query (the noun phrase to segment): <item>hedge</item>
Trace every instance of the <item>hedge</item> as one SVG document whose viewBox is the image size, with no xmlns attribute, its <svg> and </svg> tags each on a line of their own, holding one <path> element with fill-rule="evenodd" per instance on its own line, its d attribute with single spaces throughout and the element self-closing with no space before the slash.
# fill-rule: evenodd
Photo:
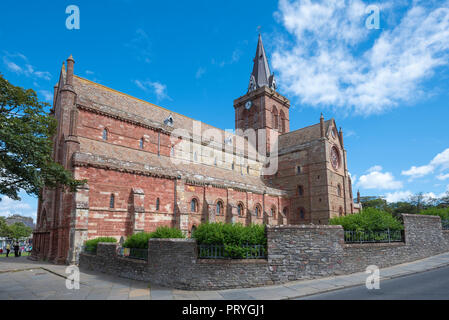
<svg viewBox="0 0 449 320">
<path fill-rule="evenodd" d="M 142 232 L 132 235 L 124 242 L 123 246 L 129 248 L 133 248 L 148 249 L 148 240 L 151 238 L 183 238 L 185 237 L 181 230 L 176 228 L 164 227 L 158 227 L 155 231 L 150 233 Z"/>
<path fill-rule="evenodd" d="M 85 250 L 88 251 L 93 252 L 91 251 L 96 251 L 98 243 L 103 242 L 105 242 L 114 243 L 118 241 L 115 238 L 111 237 L 99 237 L 97 238 L 85 241 Z"/>
<path fill-rule="evenodd" d="M 397 218 L 393 217 L 390 213 L 380 210 L 373 208 L 367 208 L 362 210 L 362 212 L 345 216 L 332 218 L 328 221 L 330 225 L 341 225 L 345 230 L 350 231 L 367 231 L 388 230 L 386 229 L 395 230 L 403 230 L 403 224 Z"/>
<path fill-rule="evenodd" d="M 197 229 L 193 233 L 192 238 L 196 239 L 198 244 L 234 245 L 266 245 L 266 240 L 265 225 L 252 224 L 247 227 L 240 223 L 230 224 L 223 223 L 208 223 L 200 224 Z"/>
<path fill-rule="evenodd" d="M 429 208 L 427 209 L 422 211 L 418 214 L 427 215 L 440 216 L 441 220 L 444 220 L 449 221 L 449 208 Z"/>
</svg>

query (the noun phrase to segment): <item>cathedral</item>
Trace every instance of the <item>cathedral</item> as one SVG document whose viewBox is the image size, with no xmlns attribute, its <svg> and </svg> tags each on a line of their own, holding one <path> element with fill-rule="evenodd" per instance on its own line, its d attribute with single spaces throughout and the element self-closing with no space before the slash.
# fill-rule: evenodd
<svg viewBox="0 0 449 320">
<path fill-rule="evenodd" d="M 178 227 L 188 236 L 202 222 L 215 222 L 280 225 L 285 224 L 327 224 L 330 218 L 360 211 L 358 203 L 354 203 L 342 130 L 338 130 L 334 119 L 326 120 L 321 116 L 318 123 L 294 131 L 290 131 L 290 101 L 278 92 L 275 78 L 271 72 L 260 35 L 247 93 L 234 100 L 235 132 L 225 131 L 85 79 L 74 74 L 74 60 L 71 55 L 61 70 L 58 83 L 54 88 L 54 98 L 51 113 L 58 121 L 57 132 L 53 139 L 53 158 L 73 174 L 76 179 L 86 179 L 87 183 L 74 192 L 62 188 L 52 189 L 44 188 L 38 204 L 38 217 L 33 239 L 33 259 L 44 259 L 58 263 L 76 263 L 85 240 L 103 236 L 125 238 L 133 233 L 154 231 L 159 226 Z"/>
</svg>

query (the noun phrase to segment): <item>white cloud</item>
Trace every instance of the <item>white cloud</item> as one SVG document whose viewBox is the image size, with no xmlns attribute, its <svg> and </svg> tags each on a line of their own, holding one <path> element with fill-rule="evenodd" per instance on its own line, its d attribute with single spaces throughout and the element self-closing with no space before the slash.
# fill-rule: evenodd
<svg viewBox="0 0 449 320">
<path fill-rule="evenodd" d="M 449 179 L 449 173 L 447 174 L 441 174 L 437 176 L 437 179 L 443 181 L 447 179 Z"/>
<path fill-rule="evenodd" d="M 198 79 L 202 77 L 202 76 L 206 71 L 206 69 L 202 67 L 199 67 L 195 75 L 196 79 Z"/>
<path fill-rule="evenodd" d="M 411 180 L 425 176 L 433 172 L 438 169 L 441 171 L 445 170 L 449 168 L 449 147 L 442 152 L 438 154 L 431 160 L 429 164 L 421 166 L 413 166 L 408 170 L 402 171 L 402 175 L 409 176 Z M 449 178 L 449 174 L 441 174 L 437 176 L 437 179 L 442 180 Z"/>
<path fill-rule="evenodd" d="M 157 82 L 135 80 L 134 83 L 141 89 L 147 92 L 151 92 L 155 94 L 157 99 L 157 100 L 161 100 L 165 99 L 172 100 L 167 94 L 167 89 L 166 85 L 156 81 Z"/>
<path fill-rule="evenodd" d="M 432 76 L 437 67 L 449 65 L 449 1 L 440 1 L 440 7 L 421 6 L 418 2 L 414 2 L 396 26 L 381 27 L 382 31 L 370 30 L 365 27 L 365 20 L 368 16 L 365 12 L 366 4 L 360 0 L 347 1 L 337 0 L 316 1 L 306 0 L 280 0 L 278 11 L 275 15 L 294 38 L 293 44 L 283 38 L 278 40 L 278 44 L 272 58 L 274 69 L 278 71 L 278 82 L 286 91 L 299 97 L 302 103 L 318 107 L 330 106 L 343 111 L 366 115 L 383 112 L 403 102 L 412 101 L 421 94 L 420 85 L 422 81 Z M 388 1 L 381 7 L 381 15 L 386 16 L 395 11 L 396 2 Z M 371 37 L 377 33 L 380 35 L 371 44 Z"/>
<path fill-rule="evenodd" d="M 410 191 L 398 191 L 391 193 L 387 193 L 385 197 L 385 200 L 390 203 L 409 200 L 408 199 L 414 194 Z"/>
<path fill-rule="evenodd" d="M 38 78 L 47 80 L 51 80 L 51 74 L 46 71 L 36 71 L 32 65 L 28 63 L 27 57 L 20 53 L 12 54 L 5 52 L 5 54 L 3 57 L 3 62 L 9 70 L 18 74 L 22 74 L 27 77 L 34 78 Z M 20 63 L 25 63 L 24 65 L 20 66 Z M 17 61 L 12 61 L 11 59 L 15 59 Z M 18 60 L 24 60 L 20 62 Z"/>
<path fill-rule="evenodd" d="M 5 217 L 9 216 L 13 214 L 17 214 L 28 217 L 32 217 L 35 221 L 36 219 L 36 213 L 37 215 L 36 209 L 31 207 L 27 202 L 14 200 L 6 196 L 2 196 L 1 198 L 0 205 L 0 216 L 4 216 Z"/>
<path fill-rule="evenodd" d="M 50 102 L 54 101 L 53 100 L 53 93 L 50 92 L 46 90 L 39 90 L 40 94 L 44 97 L 45 101 Z"/>
<path fill-rule="evenodd" d="M 399 189 L 403 186 L 402 182 L 395 180 L 394 176 L 389 172 L 382 172 L 382 166 L 373 166 L 368 170 L 366 175 L 362 175 L 359 179 L 357 185 L 358 187 L 366 189 L 377 189 L 382 190 L 395 189 Z"/>
</svg>

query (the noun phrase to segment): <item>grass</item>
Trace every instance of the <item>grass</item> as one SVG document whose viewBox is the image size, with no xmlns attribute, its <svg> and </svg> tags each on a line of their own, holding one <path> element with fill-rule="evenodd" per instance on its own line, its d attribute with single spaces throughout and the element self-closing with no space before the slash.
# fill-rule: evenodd
<svg viewBox="0 0 449 320">
<path fill-rule="evenodd" d="M 20 255 L 24 256 L 28 256 L 32 253 L 28 252 L 24 252 Z M 14 258 L 14 251 L 13 251 L 9 253 L 9 259 L 10 257 Z M 6 258 L 6 253 L 2 253 L 4 254 L 0 254 L 0 258 Z"/>
</svg>

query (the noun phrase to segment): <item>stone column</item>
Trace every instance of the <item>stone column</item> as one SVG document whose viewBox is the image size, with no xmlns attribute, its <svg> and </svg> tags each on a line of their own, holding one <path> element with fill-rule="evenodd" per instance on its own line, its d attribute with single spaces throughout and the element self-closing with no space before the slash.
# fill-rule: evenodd
<svg viewBox="0 0 449 320">
<path fill-rule="evenodd" d="M 78 187 L 78 189 L 73 195 L 71 215 L 70 224 L 70 229 L 69 250 L 66 263 L 70 264 L 78 264 L 79 258 L 79 254 L 81 251 L 85 241 L 88 239 L 88 227 L 89 205 L 89 187 L 87 183 L 82 186 Z"/>
<path fill-rule="evenodd" d="M 145 214 L 144 205 L 144 201 L 145 195 L 143 190 L 139 188 L 132 188 L 132 192 L 133 204 L 132 208 L 133 226 L 133 233 L 143 232 L 144 230 Z"/>
</svg>

